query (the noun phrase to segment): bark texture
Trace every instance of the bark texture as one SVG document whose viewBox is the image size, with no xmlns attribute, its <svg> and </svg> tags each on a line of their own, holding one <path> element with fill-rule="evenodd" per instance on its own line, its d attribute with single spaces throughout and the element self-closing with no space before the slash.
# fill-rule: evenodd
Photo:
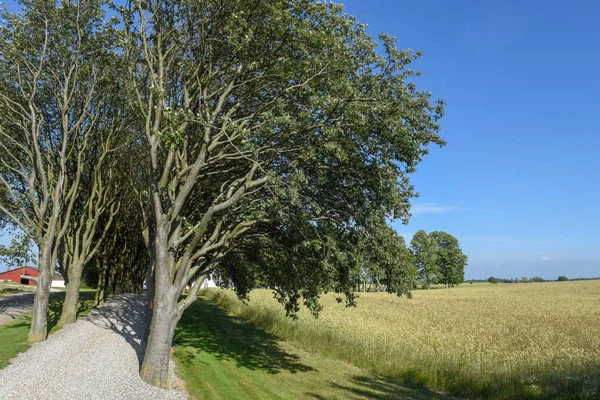
<svg viewBox="0 0 600 400">
<path fill-rule="evenodd" d="M 152 316 L 150 320 L 150 332 L 147 341 L 147 346 L 140 372 L 141 378 L 147 383 L 158 387 L 165 388 L 169 388 L 169 362 L 171 349 L 175 328 L 180 316 L 177 310 L 177 303 L 172 294 L 168 292 L 155 293 Z"/>
<path fill-rule="evenodd" d="M 52 279 L 52 258 L 48 249 L 40 251 L 38 266 L 39 275 L 37 279 L 37 285 L 35 293 L 31 325 L 28 337 L 28 342 L 31 343 L 41 342 L 45 340 L 47 336 L 47 314 L 50 290 Z"/>
<path fill-rule="evenodd" d="M 59 323 L 60 326 L 65 326 L 75 322 L 77 318 L 78 305 L 79 293 L 81 282 L 82 271 L 83 269 L 81 265 L 71 265 L 68 270 L 68 283 L 66 289 L 66 294 Z"/>
</svg>

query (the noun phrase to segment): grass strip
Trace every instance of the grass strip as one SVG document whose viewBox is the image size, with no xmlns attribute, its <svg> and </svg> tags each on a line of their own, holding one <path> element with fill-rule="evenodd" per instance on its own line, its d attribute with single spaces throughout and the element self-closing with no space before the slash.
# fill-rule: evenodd
<svg viewBox="0 0 600 400">
<path fill-rule="evenodd" d="M 0 369 L 4 368 L 10 364 L 10 360 L 16 356 L 21 352 L 26 351 L 30 346 L 27 341 L 31 320 L 31 313 L 29 313 L 4 324 L 0 325 Z M 48 334 L 54 333 L 61 328 L 58 325 L 65 295 L 63 291 L 62 293 L 55 293 L 51 295 L 48 308 Z M 86 291 L 80 293 L 78 316 L 79 318 L 89 313 L 93 307 L 94 298 L 95 292 Z"/>
<path fill-rule="evenodd" d="M 195 399 L 240 399 L 296 399 L 300 398 L 315 399 L 445 399 L 443 395 L 421 388 L 402 384 L 396 380 L 368 372 L 350 364 L 301 350 L 249 324 L 202 297 L 185 312 L 177 328 L 173 356 L 176 361 L 178 374 L 185 382 L 188 393 Z"/>
</svg>

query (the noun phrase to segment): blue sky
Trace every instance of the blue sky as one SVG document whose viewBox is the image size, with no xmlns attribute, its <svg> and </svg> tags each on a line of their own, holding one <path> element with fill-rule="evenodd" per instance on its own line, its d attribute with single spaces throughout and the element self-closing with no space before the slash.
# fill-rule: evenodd
<svg viewBox="0 0 600 400">
<path fill-rule="evenodd" d="M 540 276 L 552 280 L 559 275 L 574 277 L 600 276 L 599 235 L 596 228 L 600 215 L 597 205 L 600 195 L 600 160 L 598 153 L 600 138 L 597 117 L 600 106 L 599 92 L 600 32 L 597 17 L 600 13 L 600 3 L 589 1 L 568 2 L 552 1 L 467 1 L 423 0 L 414 2 L 391 0 L 345 0 L 346 11 L 369 25 L 370 33 L 386 32 L 399 38 L 399 47 L 423 50 L 425 56 L 413 66 L 424 74 L 417 84 L 448 102 L 440 134 L 449 142 L 445 148 L 432 150 L 411 179 L 422 196 L 414 201 L 413 217 L 408 225 L 395 224 L 396 229 L 409 239 L 416 230 L 444 230 L 456 236 L 469 259 L 465 278 Z"/>
<path fill-rule="evenodd" d="M 597 22 L 600 4 L 593 1 L 562 2 L 552 0 L 546 1 L 424 0 L 416 1 L 380 0 L 345 0 L 346 11 L 369 25 L 370 33 L 386 32 L 399 38 L 399 47 L 423 50 L 425 56 L 413 66 L 424 73 L 417 85 L 448 101 L 446 115 L 442 120 L 442 135 L 449 144 L 443 149 L 433 149 L 411 179 L 422 196 L 414 201 L 413 217 L 408 225 L 395 224 L 396 229 L 408 239 L 418 230 L 444 230 L 456 236 L 469 259 L 465 278 L 540 276 L 549 280 L 563 274 L 571 278 L 600 276 L 600 242 L 596 227 L 599 222 L 600 171 L 600 130 L 596 121 L 600 104 L 600 65 L 600 28 Z"/>
</svg>

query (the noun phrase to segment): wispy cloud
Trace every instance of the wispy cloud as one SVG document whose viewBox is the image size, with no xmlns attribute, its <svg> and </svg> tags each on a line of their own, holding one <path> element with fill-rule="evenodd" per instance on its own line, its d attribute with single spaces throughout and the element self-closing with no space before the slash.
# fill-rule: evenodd
<svg viewBox="0 0 600 400">
<path fill-rule="evenodd" d="M 445 214 L 456 212 L 470 211 L 471 212 L 494 213 L 500 213 L 499 211 L 495 210 L 453 206 L 437 204 L 438 203 L 421 203 L 419 204 L 413 204 L 411 207 L 411 214 L 414 216 L 422 215 Z"/>
<path fill-rule="evenodd" d="M 456 211 L 462 210 L 462 208 L 449 206 L 440 205 L 433 203 L 424 203 L 420 204 L 413 204 L 411 207 L 411 215 L 419 215 L 440 214 L 444 214 Z"/>
<path fill-rule="evenodd" d="M 549 257 L 541 257 L 541 261 L 551 261 L 553 260 Z"/>
</svg>

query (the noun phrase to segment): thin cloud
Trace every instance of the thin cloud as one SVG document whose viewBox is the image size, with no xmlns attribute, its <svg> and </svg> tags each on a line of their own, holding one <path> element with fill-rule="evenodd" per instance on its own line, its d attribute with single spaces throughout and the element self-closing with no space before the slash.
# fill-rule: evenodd
<svg viewBox="0 0 600 400">
<path fill-rule="evenodd" d="M 421 203 L 419 204 L 413 204 L 411 207 L 411 214 L 414 216 L 424 215 L 447 214 L 455 212 L 461 212 L 466 211 L 470 212 L 493 213 L 501 213 L 496 210 L 462 207 L 458 207 L 452 206 L 442 205 L 435 203 Z"/>
<path fill-rule="evenodd" d="M 553 260 L 549 257 L 541 257 L 541 261 L 551 261 Z"/>
<path fill-rule="evenodd" d="M 411 215 L 420 215 L 441 214 L 445 214 L 456 211 L 462 210 L 461 208 L 448 206 L 438 205 L 434 203 L 424 203 L 420 204 L 415 204 L 411 206 Z"/>
</svg>

